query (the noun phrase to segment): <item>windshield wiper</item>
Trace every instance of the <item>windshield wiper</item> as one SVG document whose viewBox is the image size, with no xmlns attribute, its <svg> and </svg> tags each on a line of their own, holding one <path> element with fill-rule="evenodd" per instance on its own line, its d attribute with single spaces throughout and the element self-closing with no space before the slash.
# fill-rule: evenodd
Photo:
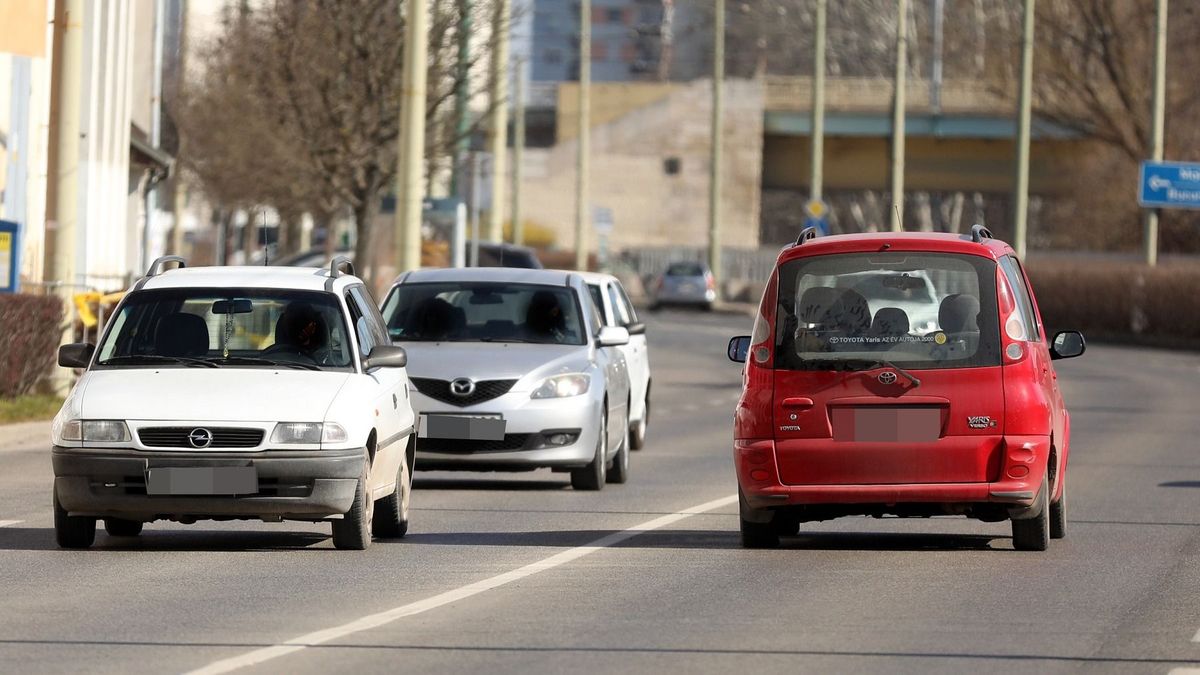
<svg viewBox="0 0 1200 675">
<path fill-rule="evenodd" d="M 214 368 L 218 366 L 207 360 L 185 357 L 176 357 L 153 354 L 145 354 L 141 355 L 124 355 L 111 357 L 98 363 L 103 366 L 125 364 L 132 365 L 146 363 L 175 363 L 182 364 L 192 367 L 205 367 Z"/>
<path fill-rule="evenodd" d="M 279 361 L 264 358 L 231 356 L 226 358 L 211 358 L 204 361 L 206 363 L 211 364 L 215 367 L 225 364 L 256 365 L 261 365 L 318 371 L 322 369 L 314 364 L 308 364 L 296 362 Z"/>
<path fill-rule="evenodd" d="M 861 358 L 859 359 L 831 359 L 833 362 L 845 365 L 845 370 L 850 370 L 854 371 L 863 370 L 869 370 L 874 368 L 883 367 L 889 368 L 902 375 L 910 381 L 914 387 L 920 386 L 921 381 L 911 373 L 904 369 L 897 366 L 889 360 L 883 359 L 875 359 Z"/>
<path fill-rule="evenodd" d="M 499 342 L 529 343 L 532 344 L 554 344 L 552 343 L 546 343 L 522 338 L 512 337 L 503 338 L 499 337 L 480 337 L 475 340 L 488 343 Z"/>
</svg>

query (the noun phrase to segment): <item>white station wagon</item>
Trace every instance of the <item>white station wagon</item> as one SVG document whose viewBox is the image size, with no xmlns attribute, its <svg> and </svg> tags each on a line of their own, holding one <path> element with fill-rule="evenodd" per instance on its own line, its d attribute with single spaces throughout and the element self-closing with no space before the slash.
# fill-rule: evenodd
<svg viewBox="0 0 1200 675">
<path fill-rule="evenodd" d="M 262 267 L 208 267 L 162 270 L 168 261 L 186 265 L 181 257 L 159 258 L 118 305 L 99 345 L 75 344 L 60 347 L 59 366 L 85 369 L 52 424 L 55 534 L 61 548 L 86 548 L 93 543 L 98 518 L 111 536 L 138 536 L 145 522 L 245 519 L 331 521 L 334 546 L 347 549 L 364 549 L 374 536 L 399 537 L 406 533 L 416 439 L 404 350 L 392 344 L 375 303 L 346 260 L 335 260 L 329 269 Z"/>
</svg>

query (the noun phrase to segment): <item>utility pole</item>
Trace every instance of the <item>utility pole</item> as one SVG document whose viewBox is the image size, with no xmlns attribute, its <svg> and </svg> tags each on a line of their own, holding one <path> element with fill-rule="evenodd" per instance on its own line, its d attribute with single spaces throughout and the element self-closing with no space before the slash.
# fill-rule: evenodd
<svg viewBox="0 0 1200 675">
<path fill-rule="evenodd" d="M 398 258 L 398 272 L 416 269 L 421 266 L 421 225 L 423 201 L 423 167 L 425 132 L 428 0 L 411 0 L 402 6 L 408 9 L 405 25 L 404 56 L 399 143 L 399 169 L 397 179 L 397 199 L 395 245 Z M 365 269 L 366 261 L 359 261 Z"/>
<path fill-rule="evenodd" d="M 490 113 L 489 138 L 492 157 L 492 186 L 491 205 L 488 215 L 487 239 L 492 242 L 499 242 L 503 240 L 504 199 L 506 172 L 508 108 L 506 103 L 507 91 L 507 72 L 509 57 L 509 33 L 511 22 L 511 0 L 496 0 L 492 30 L 494 43 L 490 63 Z"/>
<path fill-rule="evenodd" d="M 525 107 L 525 80 L 524 76 L 525 62 L 523 58 L 517 61 L 515 66 L 514 123 L 511 211 L 512 232 L 511 236 L 514 244 L 524 245 L 524 234 L 521 195 L 523 176 L 523 160 L 526 132 Z"/>
<path fill-rule="evenodd" d="M 1156 28 L 1153 105 L 1152 146 L 1152 161 L 1161 162 L 1164 158 L 1164 133 L 1167 23 L 1168 13 L 1168 0 L 1156 0 Z M 1151 267 L 1156 266 L 1158 253 L 1158 229 L 1159 209 L 1148 209 L 1144 216 L 1144 251 L 1146 264 Z"/>
<path fill-rule="evenodd" d="M 64 299 L 69 299 L 71 291 L 70 286 L 76 284 L 76 246 L 79 235 L 79 213 L 80 133 L 80 119 L 82 96 L 82 70 L 85 11 L 84 0 L 57 0 L 55 13 L 54 104 L 52 108 L 50 137 L 54 150 L 54 166 L 52 202 L 55 223 L 53 259 L 46 275 L 46 279 L 68 286 L 63 291 Z M 64 336 L 64 342 L 71 340 L 71 328 Z"/>
<path fill-rule="evenodd" d="M 719 283 L 722 280 L 720 233 L 722 174 L 723 113 L 725 42 L 725 0 L 715 0 L 714 49 L 711 120 L 709 209 L 708 256 L 709 267 Z"/>
<path fill-rule="evenodd" d="M 458 0 L 459 15 L 458 36 L 458 50 L 456 64 L 455 112 L 456 120 L 455 134 L 457 138 L 454 161 L 454 167 L 450 177 L 450 194 L 461 199 L 464 191 L 462 185 L 465 181 L 463 175 L 467 169 L 466 165 L 470 144 L 469 134 L 470 126 L 468 117 L 469 93 L 470 40 L 472 28 L 472 0 Z"/>
<path fill-rule="evenodd" d="M 161 126 L 163 83 L 162 79 L 166 0 L 156 0 L 154 7 L 154 31 L 152 87 L 152 98 L 150 142 L 153 147 L 161 148 Z M 155 214 L 158 209 L 158 200 L 159 194 L 158 185 L 160 181 L 152 170 L 146 184 L 146 189 L 144 202 L 145 208 L 140 246 L 138 269 L 146 269 L 150 261 L 149 252 L 149 242 L 155 219 Z"/>
<path fill-rule="evenodd" d="M 186 202 L 186 187 L 182 173 L 177 173 L 172 185 L 174 192 L 172 207 L 173 219 L 171 234 L 170 252 L 175 255 L 182 255 L 183 241 L 183 229 L 184 209 Z M 186 38 L 187 34 L 187 11 L 182 11 L 181 16 L 179 43 L 179 55 L 177 65 L 179 82 L 186 80 L 186 67 L 188 46 Z M 177 151 L 177 156 L 182 156 L 185 151 L 183 137 L 179 137 Z"/>
<path fill-rule="evenodd" d="M 586 270 L 588 261 L 590 210 L 588 191 L 589 184 L 590 120 L 591 40 L 591 0 L 581 0 L 580 15 L 580 33 L 579 52 L 580 62 L 578 108 L 578 143 L 575 239 L 576 248 L 575 267 L 579 270 Z"/>
<path fill-rule="evenodd" d="M 1013 201 L 1013 216 L 1014 248 L 1018 256 L 1024 258 L 1026 250 L 1028 198 L 1031 113 L 1031 94 L 1032 80 L 1035 0 L 1024 0 L 1022 39 L 1021 81 L 1019 90 L 1016 183 Z"/>
<path fill-rule="evenodd" d="M 905 147 L 906 123 L 905 117 L 906 105 L 907 47 L 908 0 L 897 0 L 896 53 L 896 61 L 894 83 L 894 103 L 892 128 L 891 191 L 893 207 L 890 211 L 891 229 L 898 232 L 903 230 L 904 197 Z"/>
<path fill-rule="evenodd" d="M 814 48 L 814 71 L 812 97 L 812 111 L 811 162 L 810 173 L 811 179 L 810 200 L 816 202 L 821 200 L 823 188 L 823 157 L 826 62 L 826 20 L 827 0 L 817 0 L 816 5 Z"/>
</svg>

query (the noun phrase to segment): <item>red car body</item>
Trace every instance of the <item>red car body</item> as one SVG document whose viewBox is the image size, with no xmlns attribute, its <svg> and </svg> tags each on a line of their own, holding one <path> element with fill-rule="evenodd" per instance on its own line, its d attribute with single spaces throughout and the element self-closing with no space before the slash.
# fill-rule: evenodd
<svg viewBox="0 0 1200 675">
<path fill-rule="evenodd" d="M 1067 330 L 1048 342 L 1031 288 L 1012 249 L 977 225 L 970 235 L 930 233 L 884 233 L 802 238 L 781 252 L 761 301 L 754 336 L 730 342 L 730 358 L 745 361 L 744 388 L 735 413 L 734 456 L 740 496 L 743 543 L 752 547 L 777 545 L 779 535 L 796 534 L 800 523 L 849 515 L 902 516 L 964 515 L 986 521 L 1013 520 L 1015 548 L 1044 551 L 1048 539 L 1064 536 L 1070 423 L 1051 360 L 1083 353 L 1083 335 Z M 978 298 L 941 297 L 937 317 L 943 324 L 922 335 L 898 329 L 889 334 L 875 329 L 905 310 L 864 306 L 857 290 L 823 287 L 800 294 L 795 279 L 863 279 L 874 273 L 923 295 L 928 278 L 948 278 L 946 271 L 917 269 L 922 260 L 944 265 L 978 287 Z M 871 328 L 854 330 L 824 331 L 812 319 L 813 302 L 800 309 L 796 296 L 826 298 L 827 316 L 875 310 Z M 851 346 L 875 354 L 886 363 L 871 362 L 873 357 L 840 360 L 836 348 L 855 340 Z M 796 367 L 783 367 L 785 350 L 810 355 Z M 975 344 L 972 356 L 945 355 L 962 341 Z M 840 261 L 871 269 L 837 278 Z M 822 334 L 821 352 L 808 352 L 796 345 Z M 927 303 L 939 302 L 936 292 L 924 296 Z M 788 287 L 781 292 L 781 269 Z"/>
</svg>

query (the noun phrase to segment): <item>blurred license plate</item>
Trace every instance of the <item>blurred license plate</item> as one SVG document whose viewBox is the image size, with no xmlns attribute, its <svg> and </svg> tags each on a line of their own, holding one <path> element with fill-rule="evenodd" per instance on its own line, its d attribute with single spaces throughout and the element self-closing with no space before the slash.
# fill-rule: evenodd
<svg viewBox="0 0 1200 675">
<path fill-rule="evenodd" d="M 467 440 L 504 440 L 507 423 L 500 414 L 477 415 L 428 414 L 422 416 L 419 437 L 424 438 Z"/>
<path fill-rule="evenodd" d="M 934 442 L 941 436 L 941 409 L 936 407 L 916 408 L 879 406 L 875 407 L 839 407 L 832 410 L 834 441 L 877 442 Z"/>
<path fill-rule="evenodd" d="M 179 467 L 151 468 L 147 470 L 146 491 L 148 495 L 243 495 L 258 493 L 257 471 L 253 465 L 243 467 Z"/>
</svg>

